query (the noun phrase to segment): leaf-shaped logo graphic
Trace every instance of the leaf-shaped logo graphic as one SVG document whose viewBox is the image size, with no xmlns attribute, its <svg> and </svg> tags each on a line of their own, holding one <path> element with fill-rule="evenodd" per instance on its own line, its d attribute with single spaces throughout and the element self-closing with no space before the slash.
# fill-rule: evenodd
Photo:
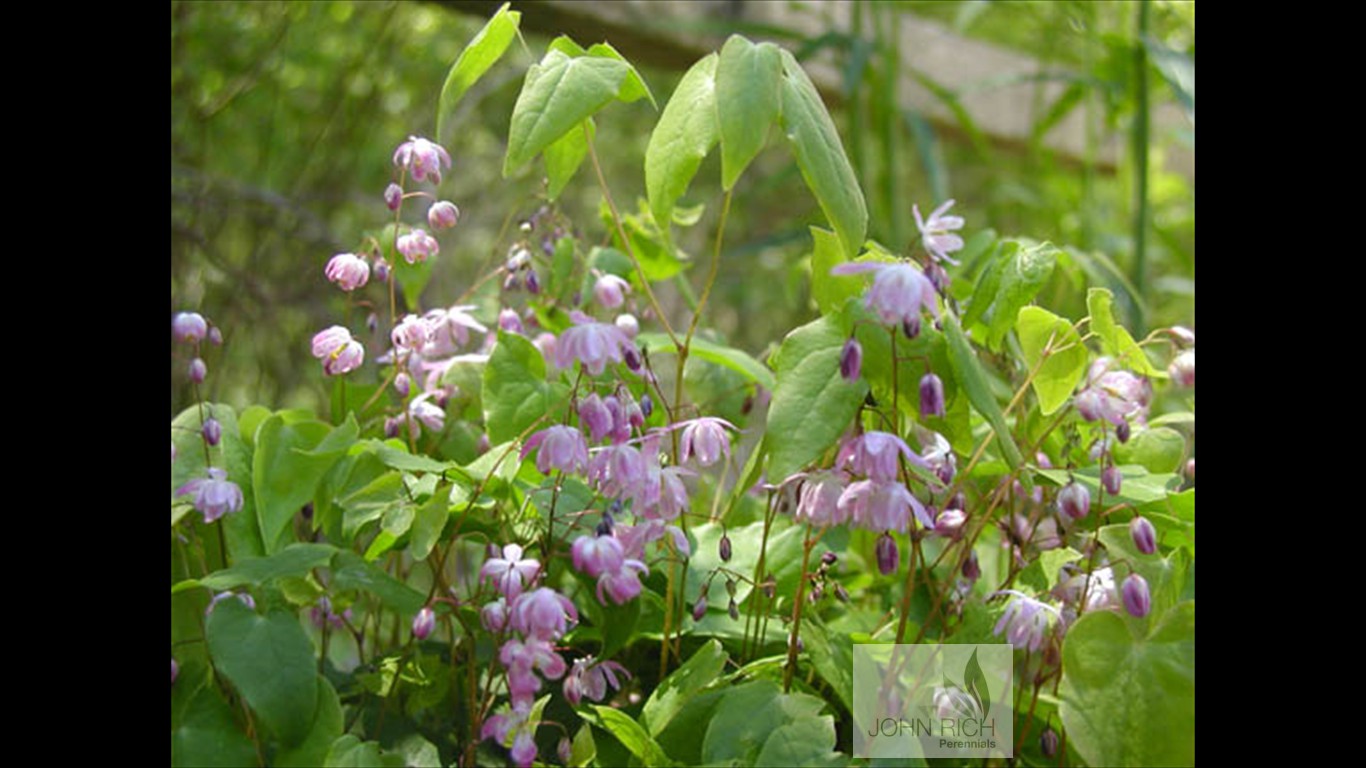
<svg viewBox="0 0 1366 768">
<path fill-rule="evenodd" d="M 986 677 L 979 663 L 977 649 L 974 650 L 964 669 L 964 685 L 980 706 L 983 718 L 987 716 L 990 707 L 991 699 Z"/>
</svg>

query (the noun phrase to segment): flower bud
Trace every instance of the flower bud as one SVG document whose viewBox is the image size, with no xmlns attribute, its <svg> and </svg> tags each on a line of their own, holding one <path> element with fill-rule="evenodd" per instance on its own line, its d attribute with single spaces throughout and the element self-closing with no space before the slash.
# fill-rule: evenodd
<svg viewBox="0 0 1366 768">
<path fill-rule="evenodd" d="M 1195 379 L 1195 373 L 1194 348 L 1180 353 L 1169 365 L 1168 372 L 1173 383 L 1181 387 L 1194 387 Z"/>
<path fill-rule="evenodd" d="M 837 561 L 837 555 L 833 552 L 828 550 L 821 555 L 821 563 L 827 566 L 832 565 Z"/>
<path fill-rule="evenodd" d="M 647 419 L 649 418 L 653 411 L 653 402 L 648 393 L 644 393 L 639 402 L 639 406 L 642 418 Z"/>
<path fill-rule="evenodd" d="M 938 376 L 931 372 L 922 377 L 919 385 L 920 403 L 920 413 L 922 418 L 927 419 L 931 417 L 943 418 L 945 412 L 944 393 L 942 381 Z"/>
<path fill-rule="evenodd" d="M 215 346 L 221 346 L 223 343 L 223 336 L 221 331 L 216 325 L 209 328 L 207 336 L 208 341 Z"/>
<path fill-rule="evenodd" d="M 842 377 L 847 381 L 852 382 L 857 380 L 861 374 L 862 351 L 861 346 L 857 340 L 851 337 L 844 346 L 840 359 L 840 369 Z"/>
<path fill-rule="evenodd" d="M 812 590 L 807 596 L 809 603 L 814 604 L 820 600 L 823 595 L 823 587 L 821 584 L 817 583 Z"/>
<path fill-rule="evenodd" d="M 391 182 L 384 191 L 383 197 L 387 208 L 392 211 L 396 211 L 400 207 L 403 197 L 403 189 L 396 183 Z"/>
<path fill-rule="evenodd" d="M 633 339 L 639 334 L 639 322 L 632 314 L 622 314 L 617 316 L 614 322 L 616 326 L 624 332 L 629 338 Z"/>
<path fill-rule="evenodd" d="M 720 559 L 724 562 L 730 562 L 732 555 L 732 545 L 728 535 L 723 535 L 719 542 L 718 550 Z"/>
<path fill-rule="evenodd" d="M 1122 481 L 1122 475 L 1116 466 L 1112 465 L 1105 468 L 1101 477 L 1102 483 L 1107 493 L 1113 496 L 1118 495 L 1121 489 Z"/>
<path fill-rule="evenodd" d="M 1168 329 L 1168 333 L 1182 346 L 1193 346 L 1195 343 L 1195 335 L 1192 329 L 1181 326 L 1174 326 Z"/>
<path fill-rule="evenodd" d="M 899 570 L 899 549 L 895 541 L 888 533 L 884 532 L 877 540 L 875 549 L 877 562 L 879 570 L 882 575 L 889 575 Z"/>
<path fill-rule="evenodd" d="M 559 758 L 563 764 L 568 765 L 572 759 L 572 743 L 568 737 L 562 737 L 558 743 L 557 752 Z"/>
<path fill-rule="evenodd" d="M 173 657 L 171 660 L 171 684 L 174 684 L 178 676 L 179 668 L 178 664 Z"/>
<path fill-rule="evenodd" d="M 980 577 L 981 573 L 980 565 L 975 551 L 972 551 L 964 561 L 961 570 L 963 577 L 968 580 L 974 582 Z"/>
<path fill-rule="evenodd" d="M 944 268 L 937 263 L 933 263 L 924 270 L 926 276 L 939 294 L 947 296 L 948 289 L 951 281 L 949 276 Z"/>
<path fill-rule="evenodd" d="M 1194 481 L 1195 477 L 1195 458 L 1190 458 L 1185 467 L 1185 474 L 1189 480 Z"/>
<path fill-rule="evenodd" d="M 208 332 L 207 322 L 200 314 L 192 312 L 181 312 L 174 316 L 172 325 L 173 337 L 180 342 L 193 344 L 198 342 L 205 337 Z"/>
<path fill-rule="evenodd" d="M 936 517 L 934 529 L 935 533 L 946 538 L 954 538 L 958 537 L 966 521 L 966 514 L 960 509 L 946 509 Z"/>
<path fill-rule="evenodd" d="M 540 286 L 536 271 L 533 269 L 528 269 L 525 281 L 526 289 L 533 295 L 539 295 L 540 291 Z"/>
<path fill-rule="evenodd" d="M 1120 443 L 1127 443 L 1131 435 L 1131 428 L 1128 421 L 1123 421 L 1117 426 L 1115 431 L 1116 437 Z"/>
<path fill-rule="evenodd" d="M 737 589 L 737 582 L 732 578 L 727 578 L 725 584 L 726 590 L 731 598 L 735 597 Z"/>
<path fill-rule="evenodd" d="M 434 613 L 430 607 L 423 607 L 415 616 L 412 623 L 412 632 L 414 637 L 420 641 L 425 640 L 432 632 L 435 626 L 435 617 Z"/>
<path fill-rule="evenodd" d="M 635 346 L 623 346 L 622 350 L 625 364 L 627 365 L 628 369 L 635 373 L 639 373 L 642 367 L 642 363 L 641 358 Z"/>
<path fill-rule="evenodd" d="M 524 334 L 524 326 L 520 317 L 516 311 L 510 308 L 505 308 L 500 313 L 498 319 L 498 325 L 500 329 L 508 333 Z"/>
<path fill-rule="evenodd" d="M 769 573 L 766 577 L 761 587 L 767 599 L 772 600 L 776 595 L 776 580 L 772 573 Z"/>
<path fill-rule="evenodd" d="M 730 618 L 734 621 L 738 621 L 739 617 L 739 613 L 738 606 L 734 598 L 730 598 L 728 606 L 728 611 Z"/>
<path fill-rule="evenodd" d="M 1121 591 L 1124 604 L 1127 611 L 1134 617 L 1143 618 L 1148 614 L 1151 608 L 1151 598 L 1148 584 L 1142 576 L 1136 573 L 1131 573 L 1122 584 Z"/>
<path fill-rule="evenodd" d="M 593 287 L 594 296 L 598 303 L 609 309 L 614 309 L 621 306 L 625 300 L 625 294 L 631 290 L 628 282 L 619 276 L 609 273 L 598 276 Z"/>
<path fill-rule="evenodd" d="M 399 434 L 401 420 L 395 417 L 390 417 L 385 419 L 384 428 L 384 433 L 386 438 L 396 438 Z"/>
<path fill-rule="evenodd" d="M 1039 744 L 1041 752 L 1046 758 L 1051 759 L 1056 756 L 1059 746 L 1059 736 L 1057 732 L 1048 726 L 1041 735 Z"/>
<path fill-rule="evenodd" d="M 1142 554 L 1154 554 L 1157 548 L 1155 527 L 1148 519 L 1142 516 L 1135 516 L 1130 523 L 1130 533 L 1135 546 Z"/>
<path fill-rule="evenodd" d="M 848 603 L 850 599 L 848 592 L 841 584 L 837 583 L 834 586 L 834 592 L 837 599 L 843 603 Z"/>
<path fill-rule="evenodd" d="M 1061 490 L 1058 495 L 1058 504 L 1061 511 L 1068 517 L 1075 520 L 1081 519 L 1089 515 L 1090 501 L 1090 494 L 1086 487 L 1076 482 L 1072 482 Z"/>
<path fill-rule="evenodd" d="M 327 279 L 345 291 L 350 292 L 362 287 L 368 282 L 371 271 L 369 264 L 363 258 L 351 253 L 341 253 L 332 257 L 325 266 L 324 272 Z"/>
<path fill-rule="evenodd" d="M 695 603 L 692 610 L 692 616 L 695 622 L 700 622 L 706 614 L 707 608 L 707 601 L 706 596 L 704 593 Z"/>
<path fill-rule="evenodd" d="M 914 339 L 920 334 L 921 328 L 921 321 L 919 317 L 907 318 L 903 320 L 902 327 L 903 332 L 907 339 Z"/>
<path fill-rule="evenodd" d="M 207 366 L 201 358 L 195 357 L 188 366 L 188 376 L 191 381 L 196 384 L 204 383 L 207 373 Z"/>
<path fill-rule="evenodd" d="M 387 283 L 390 276 L 390 266 L 384 258 L 380 257 L 375 260 L 373 268 L 373 275 L 376 280 L 382 283 Z"/>
<path fill-rule="evenodd" d="M 217 446 L 221 440 L 222 432 L 220 423 L 214 417 L 210 417 L 204 421 L 201 431 L 203 438 L 209 446 Z"/>
<path fill-rule="evenodd" d="M 442 200 L 434 203 L 430 206 L 427 216 L 429 225 L 433 230 L 447 229 L 456 226 L 459 220 L 460 212 L 457 206 L 451 202 Z"/>
</svg>

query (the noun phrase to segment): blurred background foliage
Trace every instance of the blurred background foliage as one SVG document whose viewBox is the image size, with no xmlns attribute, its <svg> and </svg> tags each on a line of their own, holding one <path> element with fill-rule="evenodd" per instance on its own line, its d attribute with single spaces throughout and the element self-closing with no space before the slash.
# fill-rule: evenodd
<svg viewBox="0 0 1366 768">
<path fill-rule="evenodd" d="M 925 213 L 951 196 L 967 222 L 965 237 L 986 229 L 1055 242 L 1069 254 L 1038 301 L 1074 319 L 1085 315 L 1085 285 L 1109 285 L 1136 330 L 1194 322 L 1194 179 L 1166 170 L 1164 159 L 1175 147 L 1194 152 L 1194 12 L 1192 2 L 995 2 L 860 3 L 848 29 L 831 29 L 817 37 L 736 22 L 733 31 L 778 41 L 799 56 L 833 56 L 844 74 L 841 91 L 826 94 L 870 205 L 869 237 L 905 253 L 914 241 L 913 202 Z M 392 150 L 409 136 L 434 134 L 437 97 L 449 66 L 488 16 L 432 3 L 305 3 L 175 2 L 172 10 L 171 312 L 195 308 L 221 327 L 227 343 L 209 354 L 208 399 L 240 405 L 258 403 L 325 411 L 326 385 L 307 349 L 312 333 L 341 322 L 367 341 L 367 363 L 381 352 L 385 329 L 366 335 L 366 307 L 347 308 L 345 296 L 324 280 L 322 267 L 334 253 L 360 249 L 363 237 L 389 219 L 380 194 L 392 177 Z M 722 340 L 758 355 L 815 314 L 808 295 L 810 224 L 825 225 L 788 152 L 775 151 L 771 144 L 737 186 L 727 228 L 719 282 L 705 320 Z M 449 306 L 504 257 L 519 224 L 545 203 L 539 162 L 504 181 L 501 171 L 507 124 L 526 69 L 549 41 L 530 31 L 460 103 L 447 146 L 455 162 L 439 192 L 462 208 L 461 225 L 440 237 L 442 250 L 421 308 Z M 917 71 L 914 52 L 899 50 L 894 30 L 922 19 L 1031 56 L 1040 63 L 1036 83 L 1063 82 L 1067 89 L 1057 101 L 1034 100 L 1030 141 L 1003 145 L 960 109 L 952 122 L 930 119 L 885 97 L 901 78 L 916 78 L 951 109 L 967 91 L 1001 87 L 999 78 L 948 90 Z M 643 194 L 643 154 L 658 115 L 645 100 L 609 108 L 597 120 L 597 141 L 613 196 L 626 207 Z M 675 234 L 695 266 L 680 278 L 700 290 L 720 205 L 718 153 L 712 152 L 683 202 L 707 206 L 698 224 Z M 586 244 L 607 244 L 591 169 L 582 169 L 556 205 Z M 1061 157 L 1042 142 L 1048 131 L 1076 109 L 1087 119 L 1087 149 L 1081 157 Z M 1160 104 L 1179 104 L 1187 120 L 1179 127 L 1137 131 L 1136 121 Z M 641 66 L 642 73 L 662 106 L 683 73 Z M 188 403 L 182 358 L 173 359 L 172 416 Z M 667 312 L 685 315 L 688 286 L 670 285 L 659 291 Z M 492 326 L 499 302 L 496 280 L 473 297 Z M 1101 147 L 1116 137 L 1127 149 L 1103 157 Z M 966 287 L 973 265 L 954 275 Z"/>
</svg>

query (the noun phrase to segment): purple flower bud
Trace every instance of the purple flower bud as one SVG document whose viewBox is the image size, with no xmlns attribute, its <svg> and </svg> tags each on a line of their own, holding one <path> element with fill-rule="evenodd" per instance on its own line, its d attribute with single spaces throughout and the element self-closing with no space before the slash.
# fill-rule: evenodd
<svg viewBox="0 0 1366 768">
<path fill-rule="evenodd" d="M 738 621 L 739 617 L 739 613 L 738 606 L 734 598 L 730 598 L 728 606 L 728 611 L 730 618 L 734 621 Z"/>
<path fill-rule="evenodd" d="M 178 664 L 173 657 L 171 660 L 171 684 L 174 684 L 178 676 L 179 668 Z"/>
<path fill-rule="evenodd" d="M 946 295 L 951 281 L 945 269 L 937 263 L 933 263 L 925 269 L 925 274 L 938 293 L 942 295 Z"/>
<path fill-rule="evenodd" d="M 192 312 L 181 312 L 174 316 L 172 325 L 173 337 L 180 342 L 194 344 L 204 338 L 208 331 L 207 321 L 199 314 Z"/>
<path fill-rule="evenodd" d="M 1123 421 L 1117 426 L 1115 431 L 1116 437 L 1120 443 L 1127 443 L 1131 435 L 1131 428 L 1128 421 Z"/>
<path fill-rule="evenodd" d="M 525 282 L 528 292 L 534 295 L 539 295 L 540 291 L 540 286 L 536 271 L 533 269 L 528 269 Z"/>
<path fill-rule="evenodd" d="M 857 380 L 861 374 L 862 352 L 861 346 L 857 340 L 851 337 L 844 346 L 840 359 L 840 369 L 842 377 L 847 381 L 853 382 Z"/>
<path fill-rule="evenodd" d="M 396 417 L 390 417 L 385 419 L 384 428 L 384 433 L 386 438 L 393 438 L 398 437 L 401 424 L 401 420 Z"/>
<path fill-rule="evenodd" d="M 894 539 L 887 533 L 883 533 L 877 540 L 875 549 L 877 562 L 880 573 L 884 575 L 889 575 L 899 570 L 899 549 Z"/>
<path fill-rule="evenodd" d="M 403 189 L 396 183 L 391 182 L 386 188 L 383 195 L 385 203 L 389 210 L 396 211 L 400 207 L 403 197 Z"/>
<path fill-rule="evenodd" d="M 390 266 L 386 260 L 381 257 L 376 259 L 373 268 L 373 274 L 376 280 L 382 283 L 387 283 L 390 276 Z"/>
<path fill-rule="evenodd" d="M 1168 329 L 1168 333 L 1182 346 L 1193 346 L 1195 343 L 1195 335 L 1192 329 L 1181 326 L 1174 326 Z"/>
<path fill-rule="evenodd" d="M 420 641 L 425 640 L 432 632 L 435 626 L 435 617 L 434 613 L 430 607 L 423 607 L 415 616 L 412 622 L 412 632 L 414 637 Z"/>
<path fill-rule="evenodd" d="M 914 339 L 920 334 L 921 328 L 921 319 L 917 316 L 904 319 L 902 325 L 902 330 L 907 339 Z"/>
<path fill-rule="evenodd" d="M 427 216 L 429 225 L 433 230 L 447 229 L 456 226 L 459 220 L 460 212 L 457 206 L 451 202 L 442 200 L 434 203 L 430 206 Z"/>
<path fill-rule="evenodd" d="M 1078 483 L 1072 482 L 1061 490 L 1058 495 L 1058 504 L 1061 511 L 1067 516 L 1073 519 L 1081 519 L 1089 515 L 1090 501 L 1090 494 L 1086 487 Z"/>
<path fill-rule="evenodd" d="M 1116 466 L 1111 465 L 1105 468 L 1101 476 L 1102 483 L 1107 493 L 1113 496 L 1118 495 L 1121 489 L 1122 481 L 1122 475 Z"/>
<path fill-rule="evenodd" d="M 215 346 L 221 346 L 223 343 L 223 336 L 221 331 L 216 325 L 209 328 L 207 338 L 210 343 Z"/>
<path fill-rule="evenodd" d="M 217 446 L 221 440 L 222 432 L 220 423 L 214 417 L 210 417 L 204 421 L 201 431 L 203 438 L 209 446 Z"/>
<path fill-rule="evenodd" d="M 1044 757 L 1051 759 L 1056 756 L 1059 746 L 1059 734 L 1050 727 L 1045 729 L 1040 738 L 1039 746 Z"/>
<path fill-rule="evenodd" d="M 960 509 L 946 509 L 935 518 L 934 532 L 940 536 L 948 538 L 955 538 L 959 536 L 966 521 L 966 514 Z"/>
<path fill-rule="evenodd" d="M 1195 381 L 1195 364 L 1194 359 L 1195 351 L 1191 349 L 1180 353 L 1169 365 L 1168 372 L 1173 383 L 1181 387 L 1194 387 Z"/>
<path fill-rule="evenodd" d="M 707 601 L 706 596 L 704 593 L 695 603 L 692 610 L 692 616 L 695 622 L 700 622 L 706 614 L 707 608 Z"/>
<path fill-rule="evenodd" d="M 1139 618 L 1145 617 L 1151 609 L 1151 598 L 1148 584 L 1142 576 L 1136 573 L 1132 573 L 1123 581 L 1121 589 L 1123 601 L 1127 611 L 1133 616 Z"/>
<path fill-rule="evenodd" d="M 1042 451 L 1038 451 L 1035 458 L 1037 466 L 1043 469 L 1050 469 L 1054 466 L 1046 453 Z"/>
<path fill-rule="evenodd" d="M 834 586 L 834 592 L 837 599 L 843 603 L 848 603 L 850 599 L 848 592 L 841 584 L 836 583 Z"/>
<path fill-rule="evenodd" d="M 1148 519 L 1142 516 L 1137 516 L 1132 519 L 1129 527 L 1132 539 L 1136 548 L 1143 554 L 1154 554 L 1157 548 L 1155 527 Z"/>
<path fill-rule="evenodd" d="M 1185 473 L 1188 479 L 1194 482 L 1195 476 L 1195 458 L 1190 458 L 1185 467 Z"/>
<path fill-rule="evenodd" d="M 400 397 L 407 397 L 411 389 L 411 385 L 410 378 L 406 372 L 401 372 L 395 377 L 394 384 L 395 390 Z"/>
<path fill-rule="evenodd" d="M 720 559 L 724 562 L 729 562 L 732 557 L 732 545 L 728 535 L 723 535 L 719 541 L 718 550 Z"/>
<path fill-rule="evenodd" d="M 972 551 L 964 562 L 961 571 L 964 578 L 974 582 L 980 577 L 981 573 L 980 565 L 975 551 Z"/>
<path fill-rule="evenodd" d="M 831 551 L 827 551 L 822 554 L 821 561 L 825 566 L 833 565 L 837 560 L 837 555 Z"/>
<path fill-rule="evenodd" d="M 572 743 L 568 737 L 562 737 L 559 742 L 557 748 L 557 754 L 562 763 L 568 765 L 572 759 Z"/>
<path fill-rule="evenodd" d="M 509 307 L 501 311 L 498 318 L 498 325 L 501 330 L 509 333 L 524 334 L 524 326 L 517 312 Z"/>
<path fill-rule="evenodd" d="M 927 419 L 933 417 L 942 418 L 945 414 L 945 409 L 943 383 L 937 375 L 931 372 L 923 376 L 919 384 L 920 408 L 921 417 Z"/>
<path fill-rule="evenodd" d="M 653 412 L 653 402 L 648 393 L 644 393 L 639 402 L 639 406 L 642 418 L 648 419 Z"/>
<path fill-rule="evenodd" d="M 196 384 L 204 383 L 207 373 L 207 366 L 201 358 L 195 357 L 188 366 L 188 376 L 191 381 Z"/>
</svg>

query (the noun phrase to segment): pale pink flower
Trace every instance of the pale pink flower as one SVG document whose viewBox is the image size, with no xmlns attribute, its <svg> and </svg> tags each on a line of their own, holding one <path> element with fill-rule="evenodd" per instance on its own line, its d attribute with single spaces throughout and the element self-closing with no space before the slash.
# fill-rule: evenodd
<svg viewBox="0 0 1366 768">
<path fill-rule="evenodd" d="M 595 663 L 594 657 L 585 657 L 575 661 L 564 682 L 564 695 L 574 706 L 578 706 L 582 698 L 586 697 L 592 701 L 602 701 L 607 693 L 608 686 L 615 690 L 620 690 L 621 684 L 617 675 L 629 680 L 631 676 L 624 666 L 614 661 L 606 661 Z"/>
<path fill-rule="evenodd" d="M 736 430 L 735 426 L 724 419 L 713 417 L 701 417 L 674 425 L 683 429 L 680 444 L 681 462 L 685 462 L 694 454 L 701 466 L 709 466 L 717 462 L 723 454 L 729 459 L 729 439 L 725 429 Z"/>
<path fill-rule="evenodd" d="M 852 483 L 843 491 L 838 503 L 839 514 L 852 520 L 855 525 L 874 531 L 895 531 L 905 533 L 908 529 L 912 511 L 923 527 L 932 529 L 934 522 L 927 510 L 900 482 L 864 480 Z"/>
<path fill-rule="evenodd" d="M 1040 649 L 1050 628 L 1061 616 L 1056 608 L 1015 590 L 1006 590 L 994 594 L 1010 594 L 1012 598 L 992 631 L 993 635 L 1005 635 L 1006 639 L 1017 649 L 1028 649 L 1033 652 Z"/>
<path fill-rule="evenodd" d="M 510 601 L 516 600 L 522 593 L 525 587 L 529 586 L 540 572 L 541 568 L 539 561 L 529 558 L 523 559 L 523 548 L 517 544 L 508 544 L 502 548 L 502 557 L 490 557 L 481 568 L 481 578 L 493 581 L 500 592 Z"/>
<path fill-rule="evenodd" d="M 631 290 L 629 282 L 616 275 L 608 273 L 599 275 L 596 280 L 593 289 L 595 298 L 604 308 L 613 309 L 621 306 L 624 302 L 624 295 Z"/>
<path fill-rule="evenodd" d="M 909 462 L 928 469 L 929 465 L 922 457 L 914 453 L 902 439 L 894 434 L 877 431 L 869 431 L 848 440 L 842 446 L 835 463 L 837 468 L 846 468 L 857 474 L 861 474 L 877 481 L 895 481 L 899 473 L 898 453 Z"/>
<path fill-rule="evenodd" d="M 396 244 L 396 248 L 409 264 L 424 262 L 429 258 L 438 254 L 440 250 L 439 243 L 424 230 L 419 228 L 398 237 Z"/>
<path fill-rule="evenodd" d="M 208 332 L 207 322 L 200 314 L 192 312 L 181 312 L 174 316 L 172 325 L 173 337 L 178 341 L 186 343 L 195 343 L 205 338 Z"/>
<path fill-rule="evenodd" d="M 848 509 L 841 509 L 839 501 L 845 489 L 846 475 L 839 471 L 822 470 L 807 475 L 801 487 L 798 503 L 794 515 L 797 520 L 804 520 L 817 527 L 823 527 L 842 524 L 848 520 Z"/>
<path fill-rule="evenodd" d="M 562 332 L 556 341 L 554 354 L 556 366 L 562 369 L 569 369 L 575 360 L 579 361 L 587 372 L 595 376 L 601 374 L 609 362 L 618 363 L 634 359 L 638 362 L 633 343 L 622 330 L 615 325 L 598 322 L 577 310 L 570 314 L 575 324 Z"/>
<path fill-rule="evenodd" d="M 199 478 L 189 481 L 177 490 L 176 496 L 194 494 L 194 507 L 202 513 L 206 524 L 211 523 L 226 514 L 239 511 L 244 503 L 244 497 L 238 485 L 228 480 L 226 470 L 210 466 L 207 472 L 209 478 Z"/>
<path fill-rule="evenodd" d="M 892 263 L 864 261 L 841 264 L 831 270 L 832 275 L 847 275 L 865 272 L 875 272 L 874 280 L 866 295 L 865 304 L 876 311 L 880 319 L 887 324 L 918 325 L 922 308 L 929 311 L 933 317 L 938 318 L 937 292 L 930 280 L 918 269 L 908 263 L 900 262 Z"/>
<path fill-rule="evenodd" d="M 434 230 L 453 228 L 458 223 L 460 212 L 457 206 L 449 201 L 442 200 L 434 203 L 430 207 L 427 215 L 429 226 Z"/>
<path fill-rule="evenodd" d="M 620 570 L 625 560 L 623 547 L 620 541 L 611 535 L 585 535 L 577 538 L 572 546 L 572 560 L 575 569 L 592 577 L 596 578 L 605 572 L 615 572 Z"/>
<path fill-rule="evenodd" d="M 606 606 L 607 602 L 604 598 L 604 589 L 615 604 L 622 605 L 638 596 L 643 588 L 640 582 L 640 574 L 648 573 L 648 569 L 643 562 L 633 559 L 627 559 L 618 571 L 602 573 L 599 577 L 596 592 L 599 602 Z"/>
<path fill-rule="evenodd" d="M 447 151 L 439 145 L 424 138 L 410 136 L 409 140 L 398 147 L 393 157 L 393 162 L 395 166 L 407 169 L 412 173 L 414 179 L 420 182 L 429 177 L 438 185 L 442 180 L 441 167 L 451 168 L 451 158 Z"/>
<path fill-rule="evenodd" d="M 555 425 L 535 433 L 528 438 L 521 451 L 520 458 L 525 459 L 533 449 L 537 451 L 536 467 L 544 474 L 548 474 L 552 468 L 572 474 L 589 471 L 588 447 L 579 429 L 563 425 Z"/>
<path fill-rule="evenodd" d="M 445 309 L 435 309 L 428 312 L 423 316 L 430 332 L 427 342 L 422 349 L 423 356 L 430 359 L 445 357 L 455 353 L 469 342 L 469 334 L 471 330 L 481 333 L 487 333 L 489 329 L 468 313 L 477 308 L 473 305 L 456 305 Z"/>
<path fill-rule="evenodd" d="M 325 268 L 325 277 L 343 290 L 349 292 L 365 285 L 368 281 L 370 274 L 369 264 L 363 259 L 352 253 L 340 253 L 330 259 Z"/>
<path fill-rule="evenodd" d="M 523 593 L 512 603 L 511 614 L 511 626 L 525 636 L 546 639 L 554 639 L 563 635 L 571 625 L 577 622 L 578 614 L 572 602 L 566 597 L 547 587 L 541 587 L 531 592 Z"/>
<path fill-rule="evenodd" d="M 327 375 L 338 375 L 347 373 L 360 367 L 364 358 L 364 347 L 350 335 L 349 330 L 341 326 L 333 326 L 316 334 L 312 340 L 312 355 L 323 361 L 324 371 Z"/>
<path fill-rule="evenodd" d="M 917 205 L 913 205 L 913 212 L 926 249 L 936 261 L 946 261 L 957 266 L 959 262 L 949 257 L 949 253 L 960 250 L 964 247 L 964 240 L 950 231 L 961 229 L 965 224 L 963 217 L 943 215 L 955 204 L 954 200 L 950 199 L 931 212 L 927 220 L 922 218 Z"/>
</svg>

